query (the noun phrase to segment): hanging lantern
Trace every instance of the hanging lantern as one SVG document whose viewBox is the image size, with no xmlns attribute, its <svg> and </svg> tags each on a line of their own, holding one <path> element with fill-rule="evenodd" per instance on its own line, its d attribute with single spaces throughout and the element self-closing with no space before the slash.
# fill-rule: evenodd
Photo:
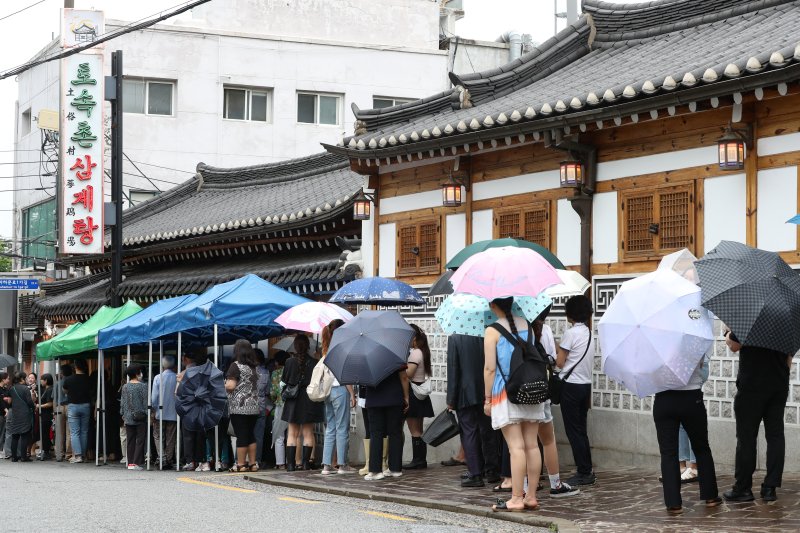
<svg viewBox="0 0 800 533">
<path fill-rule="evenodd" d="M 371 219 L 371 206 L 372 200 L 366 195 L 362 191 L 353 203 L 353 216 L 354 220 L 364 221 Z"/>
<path fill-rule="evenodd" d="M 566 188 L 580 188 L 583 183 L 583 164 L 579 161 L 572 158 L 562 161 L 560 164 L 560 186 Z"/>
<path fill-rule="evenodd" d="M 442 205 L 445 207 L 459 207 L 462 203 L 462 184 L 452 181 L 443 185 L 442 186 Z"/>
<path fill-rule="evenodd" d="M 720 169 L 725 170 L 740 170 L 744 168 L 744 163 L 746 155 L 746 140 L 742 135 L 733 131 L 729 125 L 724 134 L 718 141 L 718 160 Z"/>
</svg>

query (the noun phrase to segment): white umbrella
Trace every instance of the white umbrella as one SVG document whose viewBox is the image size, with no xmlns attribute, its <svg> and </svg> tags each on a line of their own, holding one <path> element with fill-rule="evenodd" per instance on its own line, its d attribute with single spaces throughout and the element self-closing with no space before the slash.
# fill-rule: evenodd
<svg viewBox="0 0 800 533">
<path fill-rule="evenodd" d="M 670 269 L 662 269 L 624 283 L 598 324 L 604 373 L 640 397 L 686 385 L 706 352 L 714 341 L 712 322 L 707 311 L 700 305 L 700 288 Z"/>
<path fill-rule="evenodd" d="M 291 330 L 303 331 L 320 334 L 324 328 L 334 320 L 339 319 L 346 322 L 352 319 L 353 315 L 348 311 L 336 305 L 325 302 L 319 302 L 314 301 L 303 303 L 290 308 L 277 317 L 275 321 L 286 329 Z"/>
<path fill-rule="evenodd" d="M 293 351 L 293 345 L 295 336 L 287 336 L 276 342 L 271 348 L 277 350 L 281 350 L 290 352 Z M 309 337 L 309 347 L 308 354 L 313 356 L 315 354 L 319 344 L 315 339 Z"/>
<path fill-rule="evenodd" d="M 563 270 L 557 269 L 556 272 L 561 281 L 560 284 L 552 286 L 545 290 L 545 294 L 551 298 L 566 297 L 580 295 L 584 295 L 591 285 L 589 281 L 584 278 L 579 272 L 571 270 Z"/>
</svg>

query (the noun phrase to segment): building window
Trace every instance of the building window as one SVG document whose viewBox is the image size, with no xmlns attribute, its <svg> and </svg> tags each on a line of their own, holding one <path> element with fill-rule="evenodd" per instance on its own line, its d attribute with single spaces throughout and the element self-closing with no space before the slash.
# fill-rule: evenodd
<svg viewBox="0 0 800 533">
<path fill-rule="evenodd" d="M 224 88 L 223 115 L 225 119 L 269 122 L 270 108 L 270 91 L 266 89 L 230 88 Z"/>
<path fill-rule="evenodd" d="M 414 99 L 398 98 L 378 96 L 373 96 L 373 109 L 377 109 L 396 106 L 397 105 L 414 101 Z"/>
<path fill-rule="evenodd" d="M 56 258 L 56 200 L 52 199 L 45 202 L 22 209 L 22 268 L 29 268 L 34 266 L 34 259 L 41 260 L 47 260 Z"/>
<path fill-rule="evenodd" d="M 29 108 L 22 112 L 19 124 L 19 137 L 22 138 L 26 136 L 31 132 L 32 126 L 32 117 L 31 108 Z"/>
<path fill-rule="evenodd" d="M 687 248 L 692 251 L 694 247 L 695 215 L 694 192 L 694 182 L 686 184 L 662 187 L 646 191 L 636 190 L 624 191 L 620 193 L 619 225 L 620 229 L 620 248 L 622 260 L 642 260 L 659 257 L 676 250 Z"/>
<path fill-rule="evenodd" d="M 340 95 L 328 94 L 306 93 L 298 93 L 297 121 L 300 123 L 334 125 L 340 124 L 340 110 L 342 98 Z"/>
<path fill-rule="evenodd" d="M 397 243 L 398 247 L 397 254 L 397 269 L 398 275 L 438 274 L 441 269 L 441 231 L 439 219 L 432 219 L 399 226 L 397 234 Z"/>
<path fill-rule="evenodd" d="M 172 116 L 173 112 L 174 88 L 176 83 L 169 81 L 163 81 L 132 79 L 124 79 L 123 84 L 123 112 L 151 115 Z"/>
<path fill-rule="evenodd" d="M 128 194 L 129 203 L 129 207 L 133 207 L 158 195 L 159 193 L 158 191 L 148 190 L 139 190 L 131 189 Z"/>
<path fill-rule="evenodd" d="M 550 243 L 549 202 L 537 202 L 529 204 L 496 210 L 494 218 L 495 238 L 510 238 L 523 239 L 540 245 L 549 249 Z"/>
</svg>

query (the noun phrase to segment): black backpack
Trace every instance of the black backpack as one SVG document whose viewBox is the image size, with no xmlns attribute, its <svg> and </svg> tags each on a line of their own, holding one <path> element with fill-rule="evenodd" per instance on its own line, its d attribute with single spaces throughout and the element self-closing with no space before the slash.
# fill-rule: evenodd
<svg viewBox="0 0 800 533">
<path fill-rule="evenodd" d="M 507 377 L 498 362 L 497 367 L 505 382 L 508 401 L 514 404 L 536 405 L 544 402 L 549 398 L 548 373 L 548 361 L 534 345 L 534 335 L 530 324 L 528 324 L 528 340 L 524 341 L 520 338 L 513 335 L 500 324 L 494 323 L 490 327 L 494 328 L 514 346 L 510 362 L 510 371 Z"/>
</svg>

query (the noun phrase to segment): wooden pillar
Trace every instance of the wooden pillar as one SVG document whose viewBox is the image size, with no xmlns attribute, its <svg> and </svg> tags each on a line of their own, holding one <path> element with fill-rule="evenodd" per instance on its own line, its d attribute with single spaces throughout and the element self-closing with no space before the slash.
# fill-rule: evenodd
<svg viewBox="0 0 800 533">
<path fill-rule="evenodd" d="M 379 221 L 380 211 L 379 207 L 380 203 L 380 178 L 379 174 L 372 174 L 369 178 L 369 186 L 374 190 L 374 203 L 372 207 L 373 237 L 373 267 L 371 275 L 376 277 L 379 273 L 379 248 L 380 244 L 379 239 L 380 224 Z"/>
<path fill-rule="evenodd" d="M 469 187 L 466 188 L 466 201 L 465 218 L 466 216 L 465 226 L 466 230 L 465 245 L 469 245 L 473 243 L 472 232 L 472 222 L 473 208 L 472 204 L 473 200 L 472 183 L 471 175 L 469 178 Z"/>
<path fill-rule="evenodd" d="M 752 122 L 753 139 L 751 145 L 747 147 L 745 162 L 746 188 L 746 244 L 757 248 L 757 196 L 758 182 L 757 175 L 758 171 L 757 136 L 757 123 L 755 117 Z"/>
<path fill-rule="evenodd" d="M 591 280 L 592 251 L 591 245 L 592 231 L 592 215 L 593 199 L 592 195 L 586 194 L 581 194 L 570 199 L 570 202 L 573 208 L 579 215 L 581 223 L 581 234 L 580 271 L 582 276 L 588 280 Z"/>
</svg>

